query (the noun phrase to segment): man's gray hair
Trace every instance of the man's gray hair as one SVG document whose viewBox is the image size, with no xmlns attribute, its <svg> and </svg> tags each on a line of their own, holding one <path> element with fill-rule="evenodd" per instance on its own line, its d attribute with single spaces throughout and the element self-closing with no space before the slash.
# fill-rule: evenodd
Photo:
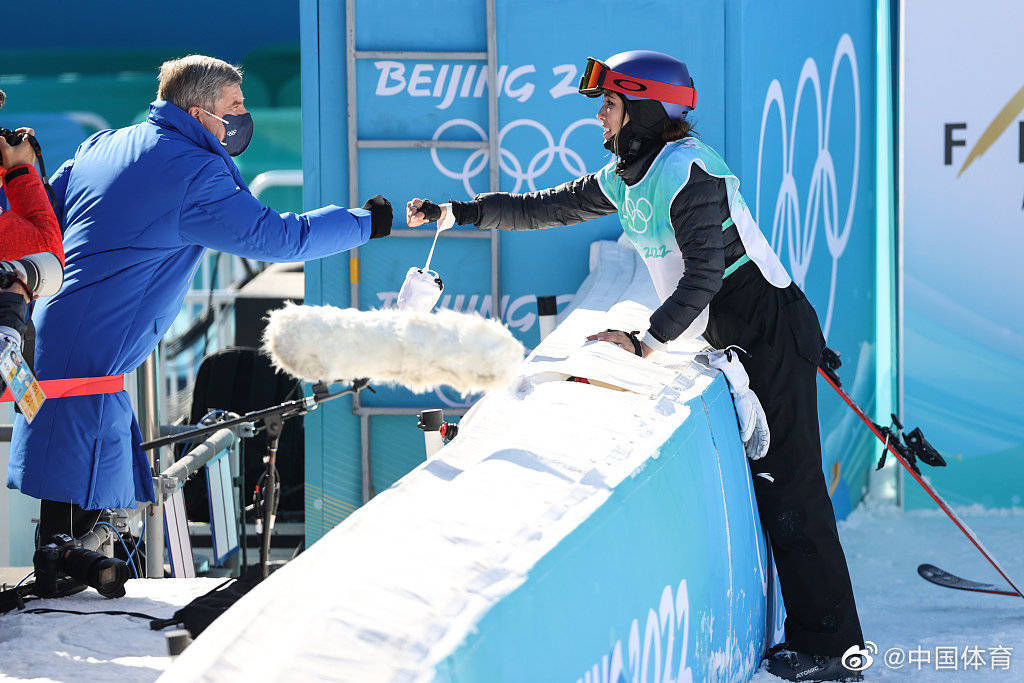
<svg viewBox="0 0 1024 683">
<path fill-rule="evenodd" d="M 224 86 L 240 85 L 242 81 L 242 72 L 239 68 L 219 59 L 202 55 L 189 55 L 178 59 L 164 62 L 160 69 L 157 99 L 170 102 L 186 111 L 193 106 L 198 106 L 212 112 Z"/>
</svg>

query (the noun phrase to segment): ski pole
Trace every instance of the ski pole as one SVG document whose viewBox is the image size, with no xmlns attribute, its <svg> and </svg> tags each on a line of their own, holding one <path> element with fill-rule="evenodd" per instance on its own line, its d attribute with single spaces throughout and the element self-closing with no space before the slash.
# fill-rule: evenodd
<svg viewBox="0 0 1024 683">
<path fill-rule="evenodd" d="M 975 533 L 956 514 L 941 497 L 931 484 L 924 480 L 916 466 L 911 465 L 900 451 L 892 434 L 882 434 L 883 430 L 865 414 L 840 386 L 839 378 L 836 372 L 840 363 L 838 354 L 827 348 L 822 358 L 824 367 L 818 367 L 818 371 L 831 386 L 883 444 L 886 450 L 891 453 L 956 525 L 1012 588 L 1017 595 L 1024 599 L 1024 595 L 994 558 L 983 546 Z"/>
</svg>

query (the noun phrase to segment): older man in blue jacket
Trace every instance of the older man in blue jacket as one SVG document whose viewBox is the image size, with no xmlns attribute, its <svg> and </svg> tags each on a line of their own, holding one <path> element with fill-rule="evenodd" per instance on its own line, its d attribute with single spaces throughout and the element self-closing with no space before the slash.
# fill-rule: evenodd
<svg viewBox="0 0 1024 683">
<path fill-rule="evenodd" d="M 36 306 L 33 318 L 37 329 L 36 370 L 41 380 L 120 376 L 135 369 L 152 352 L 177 315 L 198 263 L 207 247 L 265 261 L 308 261 L 344 251 L 390 233 L 392 214 L 388 201 L 378 195 L 359 210 L 328 206 L 302 214 L 277 213 L 259 203 L 249 191 L 231 157 L 242 153 L 252 135 L 252 120 L 244 106 L 241 71 L 221 60 L 194 54 L 162 65 L 157 98 L 145 122 L 123 129 L 101 131 L 86 140 L 53 177 L 57 215 L 63 220 L 66 261 L 64 285 L 58 294 Z M 59 532 L 77 536 L 92 528 L 102 508 L 131 507 L 155 499 L 148 458 L 140 448 L 141 434 L 127 393 L 118 386 L 97 389 L 107 393 L 48 399 L 31 424 L 16 416 L 7 484 L 41 500 L 40 542 Z"/>
</svg>

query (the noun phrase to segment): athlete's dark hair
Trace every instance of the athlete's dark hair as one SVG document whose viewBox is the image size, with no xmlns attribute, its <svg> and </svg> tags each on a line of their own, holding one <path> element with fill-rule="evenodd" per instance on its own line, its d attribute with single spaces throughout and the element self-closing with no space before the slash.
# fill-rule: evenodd
<svg viewBox="0 0 1024 683">
<path fill-rule="evenodd" d="M 664 123 L 662 138 L 664 142 L 669 142 L 683 139 L 687 137 L 696 136 L 698 133 L 694 126 L 687 120 L 676 120 L 667 118 Z M 610 94 L 615 96 L 621 104 L 626 105 L 626 100 L 621 93 L 607 90 L 603 90 L 606 95 Z"/>
<path fill-rule="evenodd" d="M 663 140 L 667 142 L 673 141 L 696 135 L 696 131 L 692 125 L 686 120 L 681 120 L 669 119 L 664 123 Z"/>
</svg>

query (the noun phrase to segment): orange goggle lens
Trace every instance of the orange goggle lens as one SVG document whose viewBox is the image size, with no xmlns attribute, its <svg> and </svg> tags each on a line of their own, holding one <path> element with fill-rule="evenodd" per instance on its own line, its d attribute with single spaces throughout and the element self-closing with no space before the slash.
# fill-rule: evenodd
<svg viewBox="0 0 1024 683">
<path fill-rule="evenodd" d="M 582 94 L 593 97 L 601 94 L 602 85 L 609 68 L 601 62 L 589 57 L 580 83 L 578 91 Z"/>
</svg>

